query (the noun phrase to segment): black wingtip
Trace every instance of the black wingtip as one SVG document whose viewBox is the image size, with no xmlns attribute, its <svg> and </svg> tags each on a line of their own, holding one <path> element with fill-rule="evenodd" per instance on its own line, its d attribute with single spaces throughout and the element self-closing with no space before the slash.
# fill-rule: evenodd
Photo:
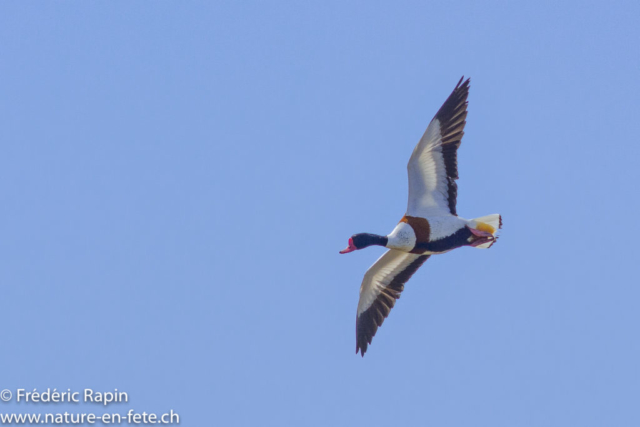
<svg viewBox="0 0 640 427">
<path fill-rule="evenodd" d="M 359 352 L 361 353 L 361 357 L 364 357 L 364 355 L 367 349 L 367 345 L 366 344 L 362 347 L 361 348 L 359 343 L 357 343 L 356 346 L 356 356 Z"/>
</svg>

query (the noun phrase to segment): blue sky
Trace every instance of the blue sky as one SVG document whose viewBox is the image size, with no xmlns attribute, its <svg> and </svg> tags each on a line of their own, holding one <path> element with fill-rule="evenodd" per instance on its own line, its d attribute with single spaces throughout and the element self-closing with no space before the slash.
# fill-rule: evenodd
<svg viewBox="0 0 640 427">
<path fill-rule="evenodd" d="M 288 2 L 23 2 L 4 2 L 0 7 L 0 237 L 0 312 L 3 320 L 0 389 L 123 390 L 131 402 L 107 406 L 0 403 L 0 412 L 165 412 L 173 408 L 184 425 L 275 426 L 632 426 L 639 426 L 640 360 L 637 259 L 639 158 L 640 58 L 637 2 Z M 458 213 L 469 218 L 500 212 L 505 226 L 499 243 L 487 251 L 464 248 L 430 259 L 410 282 L 364 358 L 355 355 L 355 314 L 361 277 L 383 250 L 377 247 L 347 255 L 338 255 L 354 232 L 389 233 L 405 212 L 407 192 L 406 162 L 426 126 L 462 75 L 471 77 L 468 124 L 459 154 Z"/>
</svg>

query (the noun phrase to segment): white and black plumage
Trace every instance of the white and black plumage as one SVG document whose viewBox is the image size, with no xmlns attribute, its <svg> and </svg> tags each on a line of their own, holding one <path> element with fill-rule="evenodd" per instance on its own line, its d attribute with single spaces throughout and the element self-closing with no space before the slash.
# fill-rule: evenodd
<svg viewBox="0 0 640 427">
<path fill-rule="evenodd" d="M 462 246 L 489 248 L 496 240 L 498 231 L 502 225 L 501 215 L 495 214 L 469 220 L 458 216 L 456 210 L 457 186 L 457 150 L 461 142 L 466 122 L 468 93 L 470 80 L 462 78 L 430 123 L 421 139 L 415 148 L 408 163 L 409 197 L 406 213 L 392 232 L 386 236 L 363 233 L 352 236 L 349 240 L 349 246 L 340 253 L 347 253 L 373 245 L 385 246 L 389 249 L 366 272 L 361 286 L 356 321 L 356 353 L 361 352 L 363 357 L 377 330 L 387 316 L 402 292 L 405 284 L 417 270 L 431 255 L 444 253 Z"/>
</svg>

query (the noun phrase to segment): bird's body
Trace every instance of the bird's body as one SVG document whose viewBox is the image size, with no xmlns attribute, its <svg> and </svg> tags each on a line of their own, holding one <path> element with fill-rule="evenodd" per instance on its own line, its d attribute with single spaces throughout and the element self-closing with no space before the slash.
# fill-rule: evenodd
<svg viewBox="0 0 640 427">
<path fill-rule="evenodd" d="M 498 231 L 502 225 L 501 215 L 495 214 L 469 220 L 458 216 L 456 210 L 457 184 L 457 151 L 464 133 L 469 82 L 461 80 L 433 119 L 413 152 L 408 164 L 409 186 L 409 199 L 406 213 L 388 236 L 360 233 L 351 237 L 347 248 L 340 253 L 346 253 L 373 245 L 385 246 L 389 248 L 366 273 L 361 286 L 356 321 L 356 354 L 359 350 L 363 356 L 373 337 L 404 289 L 404 285 L 415 272 L 431 255 L 445 253 L 459 247 L 466 246 L 489 248 L 496 240 Z"/>
</svg>

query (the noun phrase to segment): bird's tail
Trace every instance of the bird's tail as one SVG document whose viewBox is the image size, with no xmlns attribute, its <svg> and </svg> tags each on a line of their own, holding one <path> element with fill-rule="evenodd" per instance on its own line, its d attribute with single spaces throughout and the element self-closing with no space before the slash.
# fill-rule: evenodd
<svg viewBox="0 0 640 427">
<path fill-rule="evenodd" d="M 492 214 L 487 216 L 479 217 L 472 220 L 476 222 L 476 226 L 475 228 L 492 233 L 494 237 L 494 240 L 481 245 L 475 246 L 478 248 L 488 248 L 492 246 L 495 242 L 497 240 L 499 231 L 502 227 L 502 219 L 500 214 Z"/>
</svg>

